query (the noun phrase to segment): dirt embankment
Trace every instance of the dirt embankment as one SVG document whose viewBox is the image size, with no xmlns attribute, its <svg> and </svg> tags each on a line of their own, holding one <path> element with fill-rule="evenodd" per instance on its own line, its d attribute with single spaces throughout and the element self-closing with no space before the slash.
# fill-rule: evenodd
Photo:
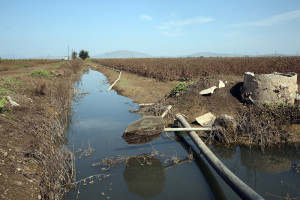
<svg viewBox="0 0 300 200">
<path fill-rule="evenodd" d="M 83 61 L 77 60 L 78 61 L 65 62 L 58 65 L 48 64 L 27 68 L 26 70 L 8 71 L 0 74 L 0 99 L 7 99 L 2 101 L 3 108 L 1 108 L 0 119 L 0 199 L 59 199 L 66 189 L 61 187 L 73 178 L 69 174 L 71 166 L 72 155 L 65 149 L 61 147 L 61 143 L 64 139 L 64 129 L 68 123 L 71 104 L 73 93 L 73 84 L 81 75 L 86 66 L 83 66 Z M 12 106 L 8 101 L 7 96 L 20 105 L 18 106 Z"/>
<path fill-rule="evenodd" d="M 217 117 L 223 114 L 231 115 L 237 122 L 238 129 L 234 136 L 230 135 L 225 142 L 229 139 L 231 143 L 236 143 L 248 145 L 258 145 L 264 148 L 268 146 L 273 146 L 278 144 L 300 142 L 300 107 L 297 105 L 293 107 L 282 106 L 276 107 L 260 107 L 244 104 L 240 101 L 240 89 L 244 77 L 231 75 L 217 75 L 202 77 L 196 80 L 187 81 L 188 86 L 176 95 L 171 94 L 172 88 L 180 81 L 164 82 L 158 81 L 154 79 L 142 77 L 137 75 L 126 72 L 122 72 L 121 80 L 113 87 L 120 94 L 130 98 L 135 102 L 139 103 L 155 103 L 155 105 L 143 108 L 139 112 L 144 115 L 160 115 L 163 111 L 166 105 L 173 105 L 172 109 L 169 114 L 166 122 L 171 125 L 176 114 L 181 113 L 187 117 L 187 121 L 196 127 L 195 118 L 208 112 L 212 112 Z M 99 65 L 96 69 L 105 75 L 110 83 L 114 83 L 120 73 Z M 204 89 L 217 85 L 219 80 L 226 82 L 226 87 L 216 90 L 214 94 L 209 96 L 202 96 L 198 93 Z"/>
</svg>

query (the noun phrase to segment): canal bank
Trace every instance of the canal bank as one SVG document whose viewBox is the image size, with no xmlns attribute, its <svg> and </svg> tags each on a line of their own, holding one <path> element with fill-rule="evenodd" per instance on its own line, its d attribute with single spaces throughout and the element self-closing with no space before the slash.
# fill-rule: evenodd
<svg viewBox="0 0 300 200">
<path fill-rule="evenodd" d="M 70 162 L 72 155 L 66 148 L 61 148 L 62 141 L 65 141 L 64 131 L 69 122 L 70 111 L 73 94 L 73 83 L 80 78 L 83 72 L 88 67 L 80 60 L 74 60 L 72 61 L 57 61 L 58 63 L 30 67 L 20 70 L 10 70 L 0 75 L 1 95 L 10 96 L 8 97 L 19 105 L 11 105 L 8 100 L 3 102 L 4 107 L 1 112 L 0 119 L 0 199 L 59 199 L 67 189 L 64 186 L 70 179 L 68 167 L 66 167 Z"/>
<path fill-rule="evenodd" d="M 184 198 L 193 199 L 219 199 L 220 195 L 224 199 L 235 199 L 239 198 L 203 159 L 201 163 L 206 163 L 207 167 L 199 166 L 199 161 L 195 162 L 190 151 L 186 151 L 174 133 L 166 134 L 152 142 L 146 144 L 132 145 L 127 144 L 121 137 L 127 125 L 142 117 L 136 113 L 128 112 L 138 108 L 137 104 L 133 103 L 131 99 L 120 96 L 114 91 L 108 92 L 109 85 L 102 73 L 91 71 L 85 74 L 75 88 L 80 94 L 73 104 L 74 113 L 67 133 L 70 149 L 74 149 L 76 164 L 76 187 L 64 199 L 180 199 Z M 300 194 L 290 186 L 299 184 L 300 178 L 294 166 L 298 164 L 300 159 L 296 149 L 290 148 L 282 149 L 283 151 L 267 151 L 263 153 L 259 150 L 233 146 L 228 147 L 210 146 L 211 149 L 222 162 L 242 180 L 266 199 L 270 199 L 275 195 L 284 197 L 287 193 L 293 197 Z M 254 157 L 250 163 L 246 161 Z M 212 178 L 216 180 L 209 183 Z M 186 141 L 191 141 L 188 137 Z M 211 184 L 213 182 L 219 185 Z"/>
</svg>

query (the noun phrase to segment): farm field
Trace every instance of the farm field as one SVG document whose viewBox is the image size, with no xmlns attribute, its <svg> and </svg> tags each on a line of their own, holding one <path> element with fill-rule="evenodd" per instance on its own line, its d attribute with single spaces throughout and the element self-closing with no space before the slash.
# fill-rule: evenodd
<svg viewBox="0 0 300 200">
<path fill-rule="evenodd" d="M 241 143 L 246 144 L 250 136 L 254 136 L 253 141 L 263 147 L 278 143 L 277 139 L 272 139 L 281 135 L 288 141 L 299 140 L 298 133 L 292 134 L 297 138 L 289 137 L 285 137 L 289 131 L 285 125 L 296 124 L 300 124 L 300 111 L 298 105 L 290 107 L 284 105 L 277 107 L 260 107 L 243 104 L 240 100 L 240 88 L 242 85 L 244 72 L 265 73 L 279 72 L 283 73 L 292 72 L 300 73 L 300 57 L 264 57 L 258 58 L 243 57 L 239 58 L 158 58 L 136 59 L 104 59 L 92 60 L 96 63 L 101 65 L 97 69 L 106 75 L 111 84 L 117 79 L 119 73 L 110 69 L 115 69 L 122 70 L 122 76 L 119 82 L 115 86 L 115 90 L 122 95 L 129 97 L 139 103 L 155 103 L 154 106 L 141 109 L 142 115 L 161 115 L 160 106 L 173 105 L 171 112 L 170 124 L 178 111 L 187 116 L 187 120 L 191 123 L 195 123 L 195 118 L 208 112 L 211 112 L 217 116 L 224 114 L 234 117 L 244 127 L 242 132 L 246 133 L 247 137 L 242 139 Z M 226 88 L 217 90 L 213 95 L 205 96 L 198 95 L 200 91 L 218 84 L 218 80 L 226 81 Z M 267 136 L 262 140 L 258 138 L 260 134 Z M 294 128 L 299 132 L 299 127 Z M 175 92 L 178 88 L 179 92 Z"/>
<path fill-rule="evenodd" d="M 133 59 L 93 59 L 93 61 L 99 64 L 116 69 L 126 71 L 146 77 L 153 78 L 160 81 L 169 81 L 187 79 L 192 79 L 215 75 L 234 75 L 241 76 L 248 71 L 261 74 L 276 72 L 286 73 L 287 72 L 294 72 L 300 75 L 300 57 L 232 57 L 228 58 L 212 57 L 207 58 L 203 57 L 193 58 L 155 58 Z M 298 85 L 300 82 L 298 78 Z"/>
<path fill-rule="evenodd" d="M 171 59 L 115 59 L 93 60 L 94 62 L 84 62 L 80 60 L 65 61 L 39 60 L 1 60 L 0 85 L 0 98 L 2 106 L 0 116 L 0 159 L 3 164 L 0 167 L 0 196 L 4 198 L 19 199 L 27 199 L 33 196 L 39 198 L 41 194 L 43 199 L 60 199 L 67 190 L 56 186 L 72 181 L 60 178 L 65 175 L 70 156 L 69 152 L 58 148 L 59 141 L 63 140 L 62 130 L 68 123 L 68 113 L 72 96 L 72 85 L 81 75 L 88 66 L 103 73 L 110 84 L 120 75 L 113 69 L 119 69 L 123 71 L 120 81 L 113 87 L 117 93 L 130 98 L 139 103 L 155 103 L 154 105 L 140 109 L 139 113 L 143 115 L 161 115 L 165 106 L 172 105 L 172 109 L 166 118 L 166 126 L 172 126 L 174 115 L 179 112 L 185 115 L 190 123 L 197 126 L 194 122 L 196 117 L 210 111 L 217 116 L 227 114 L 234 117 L 246 133 L 246 137 L 238 139 L 239 144 L 245 144 L 251 140 L 251 145 L 257 145 L 264 149 L 278 144 L 276 138 L 281 137 L 289 141 L 293 139 L 300 141 L 299 125 L 300 121 L 300 110 L 296 107 L 289 107 L 285 106 L 262 110 L 245 105 L 240 102 L 235 93 L 242 80 L 243 70 L 258 72 L 263 69 L 249 67 L 259 65 L 255 59 L 265 59 L 265 64 L 260 63 L 261 66 L 268 66 L 263 73 L 269 73 L 276 69 L 269 66 L 272 58 L 237 58 L 217 58 L 173 58 Z M 297 58 L 284 57 L 277 60 L 274 65 L 279 66 L 286 66 L 285 71 L 275 70 L 281 72 L 295 72 L 299 74 Z M 200 96 L 199 91 L 218 83 L 218 79 L 226 82 L 226 87 L 218 90 L 211 96 Z M 8 95 L 21 106 L 12 107 L 6 99 Z M 291 124 L 295 126 L 295 137 L 290 137 Z M 98 95 L 99 82 L 91 81 Z M 174 87 L 183 83 L 183 87 L 174 92 Z M 243 68 L 237 63 L 248 63 L 248 68 Z M 95 97 L 96 105 L 105 103 Z M 231 71 L 229 66 L 240 71 Z M 206 61 L 201 65 L 200 60 Z M 103 90 L 99 92 L 106 94 Z"/>
<path fill-rule="evenodd" d="M 9 59 L 0 59 L 0 72 L 10 71 L 15 70 L 26 69 L 38 66 L 50 64 L 53 66 L 58 66 L 64 62 L 65 61 L 59 60 L 41 59 L 23 59 L 19 60 Z"/>
</svg>

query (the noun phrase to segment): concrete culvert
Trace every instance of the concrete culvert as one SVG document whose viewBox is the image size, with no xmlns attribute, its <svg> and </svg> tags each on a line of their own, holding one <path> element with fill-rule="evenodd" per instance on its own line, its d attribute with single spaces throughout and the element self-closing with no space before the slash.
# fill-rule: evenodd
<svg viewBox="0 0 300 200">
<path fill-rule="evenodd" d="M 242 98 L 247 101 L 256 104 L 279 104 L 284 103 L 293 105 L 295 101 L 297 94 L 298 90 L 297 79 L 297 74 L 292 72 L 286 74 L 275 72 L 271 74 L 255 74 L 247 71 L 244 75 L 244 82 L 242 92 Z"/>
</svg>

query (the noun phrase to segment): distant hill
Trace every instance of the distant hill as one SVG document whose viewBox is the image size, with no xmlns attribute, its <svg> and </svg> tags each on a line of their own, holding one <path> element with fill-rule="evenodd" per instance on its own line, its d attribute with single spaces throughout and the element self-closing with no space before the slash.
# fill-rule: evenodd
<svg viewBox="0 0 300 200">
<path fill-rule="evenodd" d="M 91 56 L 94 58 L 148 58 L 152 57 L 151 55 L 139 52 L 130 51 L 126 50 L 122 50 L 118 51 L 114 51 L 105 53 L 99 55 Z"/>
</svg>

